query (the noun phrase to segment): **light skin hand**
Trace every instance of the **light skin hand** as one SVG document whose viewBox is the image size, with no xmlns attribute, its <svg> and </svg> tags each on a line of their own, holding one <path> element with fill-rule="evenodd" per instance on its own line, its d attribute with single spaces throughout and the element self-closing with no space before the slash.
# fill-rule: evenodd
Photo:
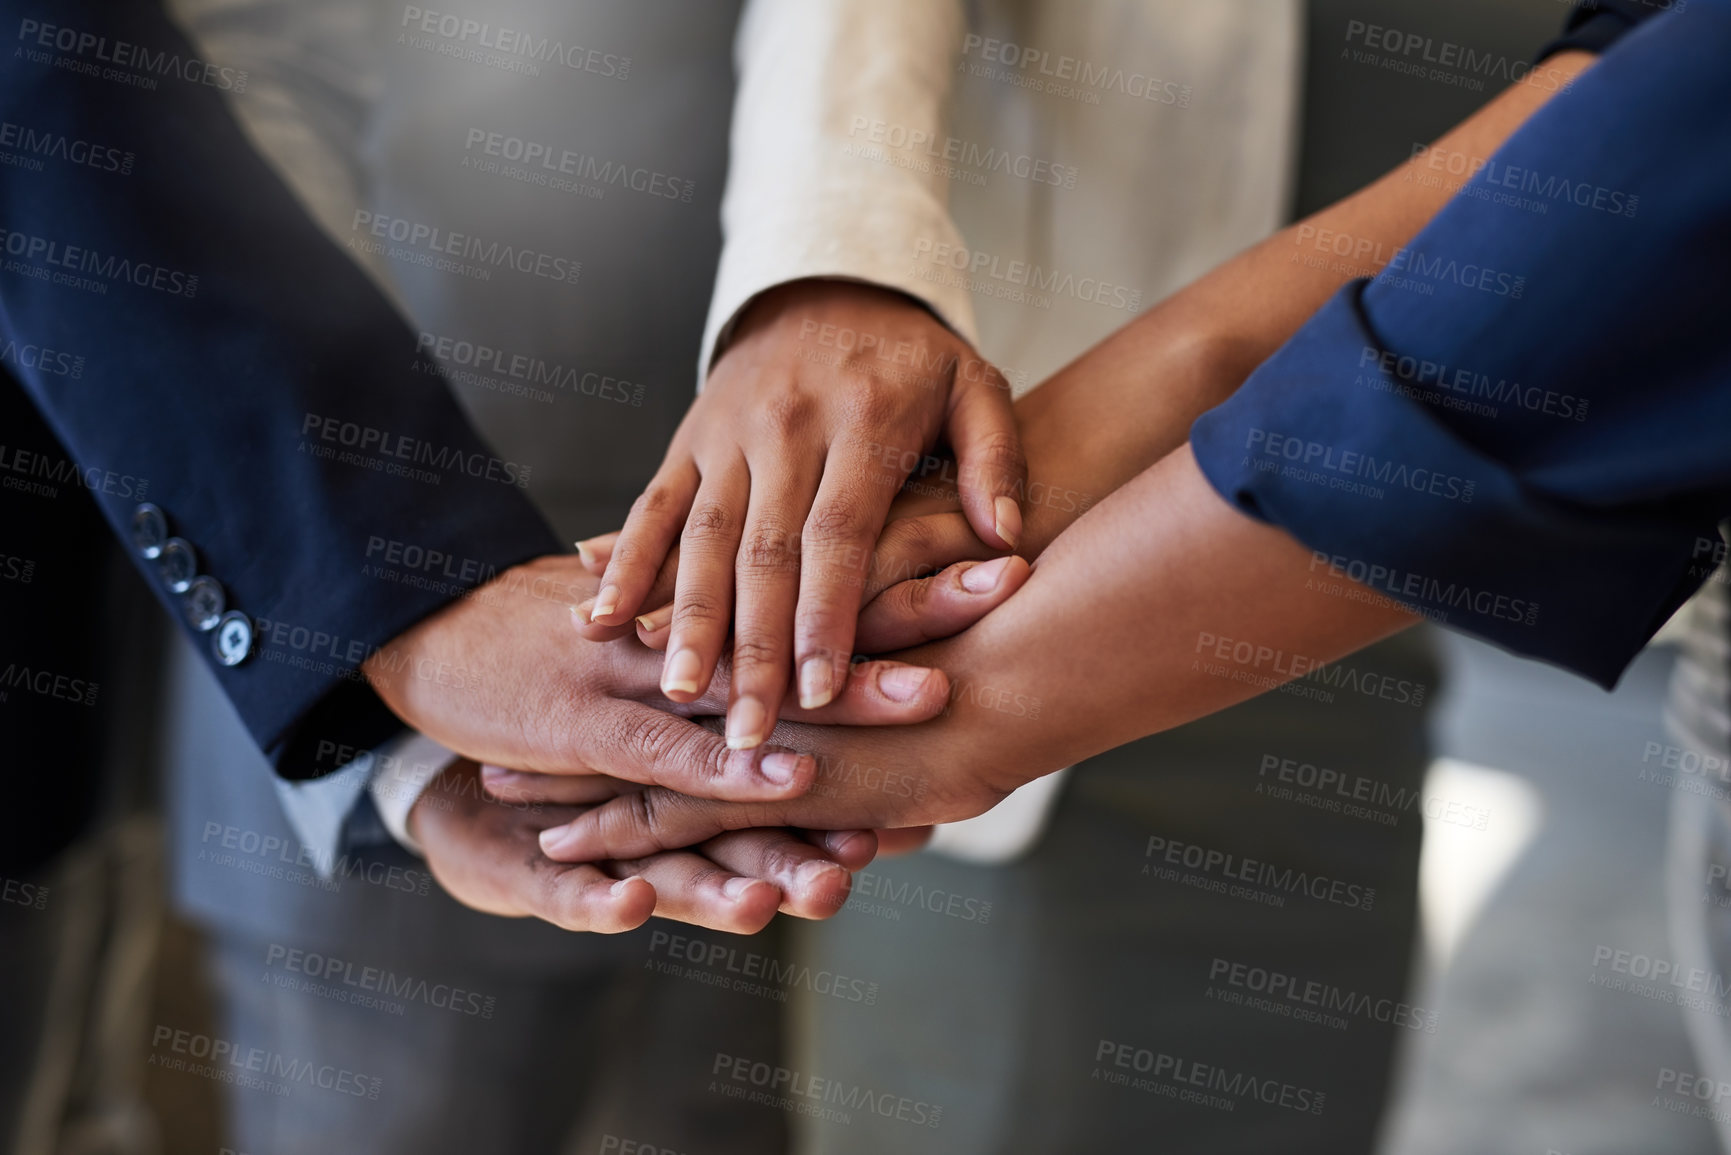
<svg viewBox="0 0 1731 1155">
<path fill-rule="evenodd" d="M 760 746 L 776 722 L 795 670 L 799 703 L 817 709 L 842 688 L 871 553 L 907 466 L 942 439 L 953 447 L 965 473 L 960 498 L 968 522 L 982 539 L 1006 550 L 1020 537 L 1023 464 L 1007 387 L 970 347 L 911 299 L 881 288 L 840 281 L 806 280 L 779 286 L 752 301 L 679 430 L 657 475 L 633 508 L 606 566 L 591 618 L 598 626 L 623 627 L 647 607 L 656 576 L 676 541 L 681 553 L 661 686 L 668 699 L 690 703 L 704 694 L 732 629 L 733 697 L 728 710 L 727 743 L 736 750 Z"/>
</svg>

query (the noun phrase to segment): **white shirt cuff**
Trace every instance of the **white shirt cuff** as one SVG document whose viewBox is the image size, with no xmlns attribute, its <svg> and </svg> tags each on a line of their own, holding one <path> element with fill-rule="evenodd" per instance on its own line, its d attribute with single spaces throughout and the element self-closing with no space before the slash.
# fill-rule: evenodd
<svg viewBox="0 0 1731 1155">
<path fill-rule="evenodd" d="M 367 788 L 384 826 L 401 846 L 418 856 L 424 856 L 422 849 L 408 832 L 407 821 L 411 810 L 427 786 L 459 756 L 435 740 L 417 731 L 410 731 L 374 751 L 374 764 Z"/>
</svg>

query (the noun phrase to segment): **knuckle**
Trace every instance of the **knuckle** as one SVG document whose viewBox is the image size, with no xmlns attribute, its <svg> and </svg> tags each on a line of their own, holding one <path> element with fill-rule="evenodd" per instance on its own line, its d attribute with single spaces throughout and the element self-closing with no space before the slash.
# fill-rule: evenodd
<svg viewBox="0 0 1731 1155">
<path fill-rule="evenodd" d="M 674 624 L 679 627 L 706 626 L 725 623 L 728 617 L 729 607 L 725 599 L 716 596 L 706 589 L 697 588 L 680 592 L 677 599 L 674 615 Z"/>
<path fill-rule="evenodd" d="M 850 407 L 850 415 L 854 422 L 869 429 L 879 429 L 891 424 L 901 417 L 905 404 L 899 393 L 889 388 L 875 384 L 859 391 Z"/>
<path fill-rule="evenodd" d="M 663 481 L 652 481 L 633 503 L 631 511 L 634 516 L 657 519 L 676 515 L 682 503 L 682 494 L 673 486 Z"/>
<path fill-rule="evenodd" d="M 864 520 L 862 507 L 859 501 L 851 495 L 838 495 L 823 502 L 813 509 L 806 522 L 807 536 L 822 542 L 862 537 Z"/>
<path fill-rule="evenodd" d="M 695 546 L 720 543 L 729 537 L 736 521 L 734 514 L 728 507 L 718 502 L 706 501 L 695 507 L 687 520 L 683 536 L 686 543 Z"/>
<path fill-rule="evenodd" d="M 1019 439 L 1009 432 L 1000 430 L 986 435 L 975 442 L 972 449 L 978 464 L 988 469 L 1011 475 L 1018 475 L 1024 472 L 1026 467 L 1025 453 Z"/>
<path fill-rule="evenodd" d="M 789 661 L 788 647 L 774 642 L 766 637 L 754 634 L 741 634 L 735 638 L 733 650 L 733 669 L 736 680 L 748 672 L 779 669 Z"/>
<path fill-rule="evenodd" d="M 790 532 L 779 526 L 761 526 L 747 534 L 738 555 L 737 567 L 741 575 L 774 576 L 794 574 L 799 570 L 800 535 L 796 532 Z"/>
</svg>

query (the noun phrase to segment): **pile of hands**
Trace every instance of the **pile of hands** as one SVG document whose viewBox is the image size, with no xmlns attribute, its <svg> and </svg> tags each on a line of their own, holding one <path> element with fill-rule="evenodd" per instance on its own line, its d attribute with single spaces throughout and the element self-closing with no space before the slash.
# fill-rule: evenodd
<svg viewBox="0 0 1731 1155">
<path fill-rule="evenodd" d="M 402 719 L 462 756 L 424 790 L 408 821 L 434 875 L 459 902 L 498 915 L 539 917 L 567 929 L 617 933 L 657 915 L 736 933 L 758 931 L 778 912 L 824 919 L 845 904 L 851 875 L 877 856 L 922 846 L 933 823 L 975 816 L 1044 771 L 989 752 L 983 735 L 1002 726 L 953 671 L 970 628 L 1028 580 L 1022 508 L 1025 468 L 1006 381 L 919 303 L 887 290 L 845 282 L 798 281 L 761 295 L 741 314 L 731 339 L 622 530 L 510 570 L 395 640 L 364 666 L 373 688 Z"/>
</svg>

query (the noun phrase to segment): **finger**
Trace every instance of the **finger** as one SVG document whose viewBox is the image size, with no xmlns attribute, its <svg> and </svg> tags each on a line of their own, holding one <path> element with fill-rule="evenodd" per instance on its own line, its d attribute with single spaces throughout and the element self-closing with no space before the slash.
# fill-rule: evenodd
<svg viewBox="0 0 1731 1155">
<path fill-rule="evenodd" d="M 872 555 L 893 497 L 892 477 L 869 455 L 857 447 L 831 451 L 816 499 L 804 525 L 794 646 L 799 704 L 810 710 L 827 704 L 844 684 L 846 665 L 852 653 L 854 631 Z"/>
<path fill-rule="evenodd" d="M 738 459 L 703 480 L 681 536 L 681 553 L 676 582 L 673 621 L 660 683 L 662 693 L 673 701 L 688 702 L 700 697 L 707 687 L 722 651 L 732 618 L 735 564 L 752 482 L 743 459 Z"/>
<path fill-rule="evenodd" d="M 676 458 L 670 457 L 636 501 L 614 543 L 589 620 L 609 627 L 628 623 L 649 592 L 683 526 L 699 488 L 700 480 L 697 466 L 687 455 Z"/>
<path fill-rule="evenodd" d="M 1003 552 L 981 541 L 963 514 L 948 512 L 895 519 L 885 527 L 877 542 L 871 572 L 868 577 L 864 600 L 868 604 L 884 590 L 900 582 L 933 576 L 954 563 L 973 560 L 989 560 Z"/>
<path fill-rule="evenodd" d="M 631 790 L 641 789 L 643 785 L 597 774 L 552 774 L 513 770 L 484 763 L 480 769 L 480 783 L 485 794 L 498 801 L 513 805 L 559 805 L 582 806 L 598 804 Z"/>
<path fill-rule="evenodd" d="M 641 878 L 615 879 L 590 863 L 563 864 L 538 856 L 503 859 L 496 866 L 514 876 L 505 884 L 519 890 L 523 906 L 529 913 L 570 931 L 601 933 L 620 933 L 640 927 L 652 914 L 658 901 L 654 886 Z"/>
<path fill-rule="evenodd" d="M 639 614 L 617 625 L 603 625 L 592 618 L 599 597 L 584 600 L 573 607 L 572 622 L 577 631 L 585 640 L 603 642 L 626 636 L 639 629 Z M 645 605 L 659 605 L 665 608 L 670 619 L 679 560 L 679 551 L 676 546 L 664 559 L 651 588 L 642 600 Z"/>
<path fill-rule="evenodd" d="M 984 367 L 978 373 L 959 371 L 952 393 L 945 433 L 958 461 L 960 499 L 969 521 L 981 540 L 1000 548 L 1015 549 L 1023 530 L 1019 496 L 1026 491 L 1027 469 L 1007 382 L 997 370 L 976 359 L 963 364 Z"/>
<path fill-rule="evenodd" d="M 892 661 L 879 660 L 850 663 L 843 688 L 827 705 L 809 711 L 792 702 L 784 703 L 781 715 L 784 720 L 831 725 L 901 725 L 917 723 L 936 716 L 949 702 L 950 684 L 946 674 L 939 670 Z M 688 711 L 700 715 L 717 713 L 731 697 L 731 670 L 727 661 L 719 665 L 707 694 L 691 704 L 667 704 L 674 712 Z"/>
<path fill-rule="evenodd" d="M 796 798 L 808 789 L 816 774 L 815 759 L 769 743 L 752 750 L 729 750 L 719 734 L 691 720 L 638 702 L 616 701 L 591 710 L 586 720 L 594 739 L 584 772 L 641 784 L 662 786 L 695 797 L 741 801 L 769 801 Z M 521 768 L 563 774 L 565 767 L 529 765 Z"/>
<path fill-rule="evenodd" d="M 648 648 L 657 651 L 665 651 L 670 636 L 674 609 L 673 605 L 670 601 L 667 605 L 646 614 L 640 614 L 635 620 L 636 634 L 641 643 Z"/>
<path fill-rule="evenodd" d="M 641 859 L 610 862 L 603 867 L 617 876 L 638 878 L 652 886 L 655 896 L 654 915 L 716 930 L 748 935 L 762 930 L 776 914 L 784 899 L 780 884 L 728 868 L 699 853 L 688 851 L 658 853 Z M 846 875 L 839 866 L 831 865 L 831 870 Z"/>
<path fill-rule="evenodd" d="M 844 689 L 825 706 L 810 711 L 791 704 L 782 712 L 785 720 L 830 725 L 906 725 L 925 721 L 938 715 L 949 703 L 950 681 L 942 670 L 889 661 L 864 661 L 850 664 Z"/>
<path fill-rule="evenodd" d="M 798 833 L 783 829 L 756 829 L 726 833 L 703 843 L 699 848 L 705 856 L 741 875 L 768 880 L 778 888 L 779 910 L 792 916 L 817 919 L 831 916 L 845 903 L 851 880 L 849 867 L 837 861 L 826 842 L 810 842 Z M 867 831 L 833 832 L 830 839 L 839 845 L 846 845 L 861 867 L 869 862 L 877 840 Z"/>
<path fill-rule="evenodd" d="M 568 823 L 543 830 L 538 838 L 544 854 L 555 861 L 577 862 L 646 857 L 650 854 L 697 845 L 730 831 L 790 825 L 787 808 L 778 806 L 751 806 L 705 801 L 662 789 L 649 789 L 620 797 L 579 814 Z"/>
<path fill-rule="evenodd" d="M 1025 559 L 1012 555 L 985 562 L 964 562 L 950 567 L 935 577 L 903 582 L 890 587 L 865 607 L 860 616 L 855 645 L 862 652 L 885 652 L 904 649 L 935 639 L 948 638 L 967 629 L 1015 592 L 1030 577 L 1032 567 Z"/>
<path fill-rule="evenodd" d="M 615 544 L 619 536 L 619 531 L 612 531 L 574 543 L 580 560 L 587 572 L 598 577 L 604 573 L 612 555 Z"/>
<path fill-rule="evenodd" d="M 822 467 L 815 458 L 788 456 L 762 463 L 752 460 L 750 509 L 735 567 L 737 602 L 734 613 L 731 698 L 727 713 L 727 742 L 733 748 L 748 749 L 762 743 L 775 725 L 787 688 L 792 663 L 794 615 L 799 596 L 801 561 L 800 527 L 809 512 Z"/>
<path fill-rule="evenodd" d="M 934 826 L 915 826 L 900 828 L 882 829 L 875 831 L 878 844 L 878 857 L 891 857 L 903 855 L 920 850 L 929 842 L 935 831 Z"/>
</svg>

